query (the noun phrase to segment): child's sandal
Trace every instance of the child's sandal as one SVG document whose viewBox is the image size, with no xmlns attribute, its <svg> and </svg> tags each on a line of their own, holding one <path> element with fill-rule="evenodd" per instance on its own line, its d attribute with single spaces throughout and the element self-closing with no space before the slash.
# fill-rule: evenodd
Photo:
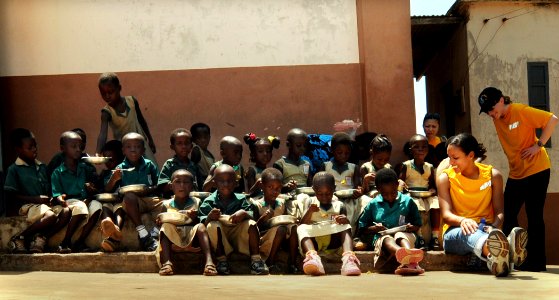
<svg viewBox="0 0 559 300">
<path fill-rule="evenodd" d="M 173 265 L 172 263 L 168 261 L 169 262 L 164 263 L 160 269 L 159 271 L 159 275 L 163 276 L 167 276 L 175 274 L 173 272 Z"/>
<path fill-rule="evenodd" d="M 204 269 L 203 274 L 203 275 L 208 276 L 214 276 L 218 274 L 218 272 L 215 265 L 213 264 L 207 264 Z"/>
</svg>

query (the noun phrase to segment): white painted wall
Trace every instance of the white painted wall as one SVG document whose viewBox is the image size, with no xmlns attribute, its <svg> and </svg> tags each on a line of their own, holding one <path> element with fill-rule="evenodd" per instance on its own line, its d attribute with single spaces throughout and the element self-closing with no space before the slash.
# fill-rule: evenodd
<svg viewBox="0 0 559 300">
<path fill-rule="evenodd" d="M 559 35 L 556 30 L 559 26 L 559 5 L 545 6 L 534 6 L 524 3 L 516 3 L 508 1 L 496 2 L 474 3 L 470 9 L 470 19 L 467 25 L 468 35 L 468 53 L 472 53 L 470 57 L 470 101 L 472 124 L 472 132 L 488 149 L 488 162 L 494 165 L 506 175 L 508 174 L 508 163 L 497 137 L 492 121 L 486 114 L 478 115 L 479 107 L 477 98 L 482 89 L 488 86 L 494 86 L 499 88 L 515 102 L 528 104 L 527 62 L 548 62 L 549 76 L 550 110 L 556 114 L 559 114 L 559 40 Z M 552 164 L 551 178 L 549 192 L 559 192 L 559 174 L 555 171 L 559 165 L 559 128 L 552 136 L 553 148 L 548 149 Z M 503 24 L 502 17 L 510 18 Z M 483 19 L 490 19 L 484 26 Z"/>
<path fill-rule="evenodd" d="M 355 0 L 163 0 L 141 1 L 126 0 L 118 1 L 74 0 L 1 0 L 0 5 L 0 76 L 88 73 L 97 73 L 107 71 L 130 71 L 292 65 L 359 63 Z"/>
</svg>

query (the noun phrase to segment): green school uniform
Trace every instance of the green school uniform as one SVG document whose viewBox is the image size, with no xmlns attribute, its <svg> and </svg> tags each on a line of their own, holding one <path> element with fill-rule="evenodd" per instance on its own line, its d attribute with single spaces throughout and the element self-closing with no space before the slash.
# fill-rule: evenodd
<svg viewBox="0 0 559 300">
<path fill-rule="evenodd" d="M 65 163 L 63 163 L 54 170 L 51 179 L 52 193 L 54 198 L 63 194 L 67 194 L 67 199 L 85 199 L 88 195 L 84 184 L 89 182 L 93 183 L 96 182 L 96 177 L 95 168 L 80 161 L 77 166 L 76 173 L 67 168 Z"/>
<path fill-rule="evenodd" d="M 281 171 L 283 175 L 283 184 L 286 184 L 293 180 L 297 181 L 297 186 L 301 187 L 303 186 L 307 186 L 307 180 L 309 175 L 310 167 L 310 163 L 307 161 L 301 158 L 296 162 L 289 160 L 285 155 L 273 164 L 273 167 Z"/>
<path fill-rule="evenodd" d="M 138 165 L 134 166 L 130 162 L 126 157 L 123 162 L 116 167 L 122 169 L 128 169 L 134 167 L 134 170 L 130 171 L 124 171 L 122 174 L 122 178 L 119 186 L 125 186 L 135 184 L 143 184 L 149 186 L 153 186 L 157 184 L 158 180 L 158 171 L 156 165 L 150 160 L 143 157 L 139 160 Z"/>
<path fill-rule="evenodd" d="M 184 169 L 190 172 L 193 176 L 193 188 L 196 192 L 199 190 L 197 178 L 199 173 L 197 165 L 190 161 L 188 163 L 184 163 L 175 156 L 172 158 L 167 160 L 164 164 L 159 175 L 158 181 L 157 185 L 159 186 L 167 184 L 171 181 L 172 174 L 176 171 L 180 169 Z"/>
<path fill-rule="evenodd" d="M 50 182 L 47 173 L 46 165 L 36 159 L 34 164 L 30 165 L 18 157 L 14 163 L 8 168 L 3 189 L 8 192 L 13 192 L 25 196 L 29 196 L 50 195 Z"/>
<path fill-rule="evenodd" d="M 233 193 L 235 199 L 228 204 L 225 208 L 222 203 L 218 197 L 218 192 L 216 191 L 206 198 L 200 206 L 199 211 L 199 217 L 201 223 L 205 222 L 209 213 L 210 213 L 213 208 L 217 208 L 221 210 L 221 214 L 227 215 L 231 215 L 239 210 L 244 209 L 253 219 L 253 212 L 252 205 L 246 197 L 242 194 Z"/>
</svg>

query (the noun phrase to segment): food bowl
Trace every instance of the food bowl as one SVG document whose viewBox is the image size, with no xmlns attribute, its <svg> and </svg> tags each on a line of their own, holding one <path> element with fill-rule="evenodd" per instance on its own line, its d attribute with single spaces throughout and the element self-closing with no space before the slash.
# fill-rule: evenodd
<svg viewBox="0 0 559 300">
<path fill-rule="evenodd" d="M 273 217 L 269 219 L 266 223 L 266 224 L 268 227 L 272 227 L 276 226 L 281 225 L 295 224 L 297 222 L 297 218 L 293 216 L 289 215 L 282 215 L 274 217 Z"/>
<path fill-rule="evenodd" d="M 279 194 L 277 198 L 285 200 L 292 200 L 294 199 L 294 195 L 290 194 Z"/>
<path fill-rule="evenodd" d="M 203 200 L 212 194 L 209 192 L 204 192 L 192 191 L 190 194 L 190 196 L 198 198 L 201 200 Z"/>
<path fill-rule="evenodd" d="M 119 200 L 119 198 L 117 194 L 111 193 L 101 193 L 96 195 L 95 194 L 95 199 L 100 202 L 115 202 Z"/>
<path fill-rule="evenodd" d="M 218 219 L 221 224 L 227 226 L 233 226 L 238 225 L 231 221 L 231 216 L 229 215 L 224 215 L 222 214 Z"/>
<path fill-rule="evenodd" d="M 168 223 L 179 226 L 189 224 L 193 221 L 191 218 L 185 214 L 184 214 L 177 212 L 165 212 L 163 213 L 159 213 L 157 217 L 161 223 Z"/>
<path fill-rule="evenodd" d="M 126 193 L 132 193 L 140 195 L 144 194 L 147 188 L 146 185 L 142 184 L 132 184 L 134 185 L 129 185 L 121 187 L 118 191 L 118 192 L 120 195 L 124 195 Z"/>
<path fill-rule="evenodd" d="M 434 195 L 434 192 L 430 191 L 420 190 L 410 190 L 412 189 L 408 190 L 408 191 L 412 197 L 423 198 L 430 197 Z"/>
<path fill-rule="evenodd" d="M 406 231 L 407 225 L 402 225 L 400 226 L 391 228 L 386 230 L 381 231 L 377 232 L 382 235 L 389 235 L 394 234 L 398 232 L 402 232 Z"/>
<path fill-rule="evenodd" d="M 315 192 L 312 187 L 300 187 L 295 190 L 296 192 L 296 194 L 306 194 L 310 196 L 314 196 L 315 194 Z"/>
<path fill-rule="evenodd" d="M 92 164 L 103 164 L 108 162 L 111 158 L 112 157 L 102 157 L 92 156 L 88 156 L 86 157 L 82 157 L 82 160 L 85 162 Z"/>
<path fill-rule="evenodd" d="M 335 190 L 334 195 L 337 197 L 341 199 L 344 199 L 353 198 L 353 195 L 356 190 L 357 189 L 346 189 L 342 190 L 336 191 Z"/>
</svg>

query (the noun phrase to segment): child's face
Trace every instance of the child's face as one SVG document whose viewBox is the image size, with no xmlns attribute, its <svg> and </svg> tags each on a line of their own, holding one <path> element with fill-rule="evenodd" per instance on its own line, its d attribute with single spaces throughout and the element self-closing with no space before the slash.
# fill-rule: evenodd
<svg viewBox="0 0 559 300">
<path fill-rule="evenodd" d="M 78 139 L 70 139 L 66 140 L 64 145 L 61 146 L 61 149 L 65 156 L 72 159 L 77 160 L 81 158 L 82 151 L 81 150 L 81 138 L 76 138 Z"/>
<path fill-rule="evenodd" d="M 397 181 L 389 183 L 378 186 L 377 185 L 377 189 L 385 201 L 391 203 L 395 201 L 398 195 L 398 183 Z"/>
<path fill-rule="evenodd" d="M 351 154 L 351 149 L 349 145 L 338 145 L 333 151 L 333 156 L 335 161 L 339 164 L 344 164 L 348 161 Z"/>
<path fill-rule="evenodd" d="M 423 125 L 424 131 L 427 137 L 435 137 L 438 133 L 439 127 L 439 123 L 437 120 L 431 119 L 429 119 L 425 121 Z"/>
<path fill-rule="evenodd" d="M 194 141 L 194 142 L 204 150 L 208 147 L 211 137 L 210 133 L 208 132 L 207 128 L 197 128 L 195 132 L 191 133 L 196 137 Z"/>
<path fill-rule="evenodd" d="M 191 179 L 188 175 L 183 174 L 179 174 L 174 177 L 172 181 L 172 187 L 171 187 L 176 198 L 181 198 L 181 199 L 189 197 L 189 195 L 193 188 L 193 183 Z"/>
<path fill-rule="evenodd" d="M 115 106 L 120 100 L 121 98 L 120 94 L 121 88 L 121 86 L 115 86 L 114 84 L 110 83 L 106 83 L 104 84 L 100 84 L 99 86 L 99 90 L 102 97 L 105 102 L 111 106 Z"/>
<path fill-rule="evenodd" d="M 382 168 L 389 162 L 391 155 L 391 153 L 387 151 L 382 151 L 384 152 L 377 152 L 379 153 L 373 152 L 372 157 L 372 162 L 376 169 L 378 169 Z"/>
<path fill-rule="evenodd" d="M 454 168 L 457 173 L 461 173 L 461 172 L 469 167 L 473 164 L 475 155 L 471 152 L 467 154 L 459 147 L 455 145 L 449 145 L 447 148 L 447 153 L 450 160 L 449 163 Z"/>
<path fill-rule="evenodd" d="M 176 154 L 181 160 L 187 160 L 190 153 L 193 147 L 191 136 L 186 133 L 182 132 L 183 133 L 180 133 L 175 137 L 174 144 L 170 145 L 170 147 Z"/>
<path fill-rule="evenodd" d="M 22 143 L 20 147 L 16 147 L 16 150 L 18 157 L 27 162 L 31 162 L 35 160 L 37 156 L 37 144 L 35 139 L 33 138 L 26 138 L 22 140 Z"/>
<path fill-rule="evenodd" d="M 220 153 L 221 153 L 224 163 L 234 166 L 239 164 L 242 158 L 242 145 L 239 145 L 232 144 L 228 145 L 225 145 L 223 149 L 222 149 Z"/>
<path fill-rule="evenodd" d="M 296 157 L 300 157 L 300 156 L 304 155 L 307 139 L 305 136 L 296 136 L 289 140 L 288 143 L 288 147 L 290 154 Z"/>
<path fill-rule="evenodd" d="M 255 149 L 254 158 L 255 162 L 259 164 L 260 165 L 265 166 L 271 161 L 272 155 L 272 148 L 271 144 L 267 143 L 261 143 L 255 145 Z"/>
<path fill-rule="evenodd" d="M 281 181 L 277 180 L 267 180 L 262 182 L 263 186 L 264 199 L 267 200 L 273 200 L 277 199 L 277 198 L 281 192 L 282 186 L 283 186 Z"/>
<path fill-rule="evenodd" d="M 232 195 L 237 185 L 236 177 L 236 173 L 233 171 L 229 172 L 216 172 L 214 179 L 215 182 L 218 190 L 219 194 L 225 197 L 228 197 Z"/>
<path fill-rule="evenodd" d="M 126 158 L 131 162 L 133 163 L 138 162 L 144 153 L 145 149 L 143 144 L 142 141 L 133 139 L 127 139 L 123 144 L 123 153 Z"/>
<path fill-rule="evenodd" d="M 422 140 L 418 140 L 412 141 L 410 149 L 413 157 L 418 160 L 424 160 L 427 155 L 429 150 L 428 146 L 428 142 L 427 139 L 420 139 Z"/>
<path fill-rule="evenodd" d="M 110 150 L 106 150 L 101 154 L 105 157 L 110 157 L 109 162 L 108 160 L 105 164 L 105 166 L 108 170 L 112 170 L 116 168 L 116 166 L 121 162 L 117 161 L 117 155 L 114 151 Z"/>
<path fill-rule="evenodd" d="M 315 195 L 319 202 L 324 205 L 331 204 L 334 193 L 335 187 L 333 187 L 327 184 L 320 184 L 316 185 L 313 185 L 313 190 L 315 191 Z"/>
</svg>

